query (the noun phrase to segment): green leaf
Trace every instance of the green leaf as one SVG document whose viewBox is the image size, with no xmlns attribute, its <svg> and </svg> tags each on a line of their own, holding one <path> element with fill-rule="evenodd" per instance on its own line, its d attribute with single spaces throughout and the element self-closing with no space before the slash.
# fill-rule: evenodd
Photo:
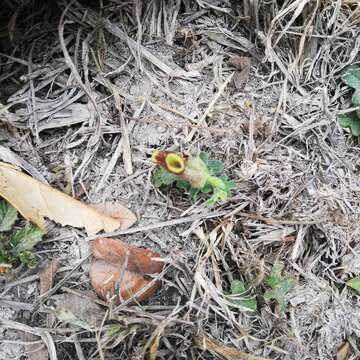
<svg viewBox="0 0 360 360">
<path fill-rule="evenodd" d="M 351 65 L 347 67 L 346 67 L 342 73 L 342 80 L 349 86 L 355 89 L 360 89 L 360 67 L 357 65 Z"/>
<path fill-rule="evenodd" d="M 5 201 L 0 201 L 0 232 L 8 231 L 10 230 L 17 219 L 17 210 L 8 203 Z"/>
<path fill-rule="evenodd" d="M 218 202 L 226 201 L 228 198 L 227 192 L 219 188 L 215 188 L 214 191 L 214 192 L 210 199 L 208 199 L 207 204 L 209 205 L 213 205 L 217 203 Z"/>
<path fill-rule="evenodd" d="M 63 306 L 57 306 L 54 312 L 55 312 L 56 317 L 60 320 L 64 322 L 69 323 L 89 331 L 92 331 L 92 328 L 88 323 L 74 315 L 72 311 L 68 309 Z"/>
<path fill-rule="evenodd" d="M 31 224 L 28 224 L 23 228 L 15 231 L 11 237 L 10 242 L 11 246 L 13 247 L 12 252 L 15 256 L 19 256 L 24 251 L 32 250 L 37 243 L 41 241 L 43 233 L 41 229 Z"/>
<path fill-rule="evenodd" d="M 246 288 L 244 283 L 241 281 L 237 279 L 238 280 L 233 280 L 230 285 L 230 290 L 232 295 L 241 295 L 246 292 Z"/>
<path fill-rule="evenodd" d="M 200 189 L 192 188 L 191 184 L 181 178 L 166 171 L 165 169 L 158 167 L 154 170 L 152 180 L 154 186 L 159 187 L 175 183 L 178 188 L 186 191 L 195 201 L 200 193 L 210 194 L 213 190 L 213 193 L 207 203 L 210 205 L 227 200 L 231 198 L 231 189 L 235 188 L 235 184 L 233 181 L 229 181 L 225 176 L 218 177 L 213 174 L 220 174 L 224 172 L 224 166 L 222 162 L 218 160 L 209 160 L 209 154 L 205 152 L 200 152 L 199 158 L 207 165 L 207 171 L 210 175 L 204 187 Z"/>
<path fill-rule="evenodd" d="M 158 187 L 170 185 L 176 181 L 177 177 L 164 169 L 160 167 L 158 167 L 154 170 L 153 174 L 152 181 L 155 187 Z"/>
<path fill-rule="evenodd" d="M 354 93 L 352 97 L 352 102 L 355 106 L 359 106 L 360 104 L 360 89 L 357 89 Z"/>
<path fill-rule="evenodd" d="M 119 324 L 115 323 L 116 324 L 109 324 L 106 329 L 106 332 L 107 336 L 112 337 L 110 336 L 118 335 L 125 330 L 126 330 L 126 326 L 125 328 L 124 325 Z"/>
<path fill-rule="evenodd" d="M 0 264 L 6 264 L 10 262 L 9 256 L 8 255 L 6 251 L 5 250 L 0 248 Z"/>
<path fill-rule="evenodd" d="M 218 160 L 209 160 L 209 154 L 206 152 L 201 152 L 199 155 L 200 159 L 207 165 L 209 172 L 211 175 L 222 174 L 224 171 L 224 165 L 222 161 Z"/>
<path fill-rule="evenodd" d="M 191 186 L 188 182 L 180 178 L 179 177 L 176 181 L 176 187 L 179 187 L 177 188 L 182 189 L 186 191 L 190 191 L 189 190 Z"/>
<path fill-rule="evenodd" d="M 346 128 L 350 128 L 353 135 L 355 136 L 359 136 L 360 134 L 360 119 L 357 115 L 355 111 L 351 113 L 338 115 L 338 120 L 341 127 Z"/>
<path fill-rule="evenodd" d="M 230 290 L 232 295 L 244 296 L 243 298 L 238 300 L 236 299 L 231 299 L 232 302 L 248 309 L 251 311 L 256 311 L 257 307 L 257 302 L 255 297 L 254 296 L 250 297 L 245 294 L 247 290 L 247 288 L 243 282 L 239 280 L 233 280 L 230 286 Z"/>
<path fill-rule="evenodd" d="M 188 191 L 188 192 L 193 200 L 195 201 L 197 198 L 200 191 L 199 189 L 193 188 L 191 187 Z"/>
<path fill-rule="evenodd" d="M 28 266 L 30 268 L 34 268 L 37 264 L 37 259 L 33 252 L 26 250 L 28 251 L 24 251 L 20 252 L 18 256 L 21 263 Z"/>
<path fill-rule="evenodd" d="M 212 187 L 211 185 L 207 183 L 202 189 L 199 190 L 203 193 L 210 193 L 212 191 Z"/>
<path fill-rule="evenodd" d="M 360 275 L 359 275 L 355 277 L 346 282 L 346 285 L 357 291 L 360 295 Z"/>
<path fill-rule="evenodd" d="M 226 192 L 227 198 L 228 199 L 232 198 L 231 197 L 231 190 L 236 188 L 235 182 L 231 180 L 229 180 L 225 177 L 221 177 L 221 178 L 225 185 L 224 191 Z"/>
<path fill-rule="evenodd" d="M 8 237 L 1 234 L 0 235 L 0 263 L 5 264 L 10 264 L 15 260 L 8 251 L 9 241 Z"/>
<path fill-rule="evenodd" d="M 265 283 L 273 289 L 271 290 L 267 290 L 264 295 L 264 299 L 267 303 L 273 299 L 276 300 L 280 307 L 280 311 L 282 312 L 286 309 L 285 296 L 296 284 L 296 280 L 291 277 L 284 277 L 281 275 L 284 265 L 280 263 L 274 263 L 273 267 L 270 275 L 266 278 Z"/>
<path fill-rule="evenodd" d="M 223 173 L 224 171 L 224 165 L 222 161 L 218 160 L 210 160 L 207 165 L 208 165 L 208 169 L 210 173 L 210 174 L 219 175 Z"/>
<path fill-rule="evenodd" d="M 208 165 L 209 159 L 209 154 L 206 152 L 201 152 L 199 155 L 200 159 L 207 165 Z"/>
<path fill-rule="evenodd" d="M 231 190 L 236 188 L 236 185 L 234 181 L 233 180 L 229 180 L 225 177 L 223 177 L 225 178 L 221 177 L 224 182 L 225 182 L 227 189 L 227 190 Z"/>
</svg>

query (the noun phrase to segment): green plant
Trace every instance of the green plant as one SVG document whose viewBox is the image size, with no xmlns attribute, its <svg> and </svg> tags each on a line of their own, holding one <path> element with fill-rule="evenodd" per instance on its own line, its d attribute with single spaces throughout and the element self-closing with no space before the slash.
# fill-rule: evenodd
<svg viewBox="0 0 360 360">
<path fill-rule="evenodd" d="M 355 290 L 360 294 L 360 275 L 359 275 L 355 277 L 346 282 L 346 285 L 351 288 Z"/>
<path fill-rule="evenodd" d="M 222 162 L 218 160 L 210 160 L 208 153 L 202 152 L 198 157 L 185 159 L 180 155 L 171 153 L 157 152 L 153 157 L 154 161 L 160 166 L 154 170 L 152 179 L 153 183 L 156 187 L 167 186 L 175 183 L 175 186 L 186 191 L 194 200 L 198 197 L 200 193 L 208 194 L 213 193 L 207 202 L 210 206 L 218 202 L 227 200 L 231 198 L 231 190 L 235 188 L 235 183 L 223 175 L 224 171 L 224 166 Z M 171 160 L 165 163 L 164 158 Z"/>
<path fill-rule="evenodd" d="M 352 96 L 352 102 L 354 106 L 359 107 L 360 105 L 360 66 L 356 65 L 351 65 L 344 70 L 342 74 L 342 79 L 347 85 L 355 90 Z M 360 109 L 346 114 L 338 114 L 338 120 L 340 125 L 344 128 L 350 128 L 353 135 L 358 137 L 360 134 Z"/>
<path fill-rule="evenodd" d="M 280 263 L 275 263 L 269 276 L 265 280 L 266 284 L 271 287 L 271 290 L 267 290 L 264 295 L 264 300 L 269 303 L 272 299 L 276 300 L 280 307 L 280 311 L 283 312 L 286 307 L 285 296 L 296 284 L 296 280 L 291 277 L 283 277 L 282 273 L 284 265 Z"/>
<path fill-rule="evenodd" d="M 257 310 L 257 304 L 256 297 L 254 296 L 250 296 L 247 294 L 248 288 L 241 280 L 236 279 L 231 282 L 230 287 L 230 291 L 232 296 L 230 299 L 231 302 L 237 305 L 239 305 L 249 311 L 254 312 Z M 241 298 L 236 299 L 235 300 L 234 296 L 238 296 Z"/>
<path fill-rule="evenodd" d="M 32 267 L 36 265 L 36 258 L 32 251 L 34 247 L 42 238 L 43 233 L 39 228 L 29 223 L 19 229 L 15 229 L 14 226 L 18 218 L 18 214 L 15 208 L 14 208 L 8 203 L 4 201 L 0 201 L 0 270 L 11 267 L 20 263 Z"/>
</svg>

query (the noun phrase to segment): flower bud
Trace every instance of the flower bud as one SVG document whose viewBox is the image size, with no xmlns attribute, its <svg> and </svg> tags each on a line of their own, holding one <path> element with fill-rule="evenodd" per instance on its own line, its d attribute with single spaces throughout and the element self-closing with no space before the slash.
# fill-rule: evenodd
<svg viewBox="0 0 360 360">
<path fill-rule="evenodd" d="M 169 172 L 180 177 L 182 179 L 189 182 L 193 188 L 200 189 L 204 187 L 209 177 L 209 173 L 206 164 L 198 157 L 188 157 L 186 158 L 181 154 L 174 153 L 162 151 L 154 151 L 152 157 L 152 161 L 165 169 Z"/>
<path fill-rule="evenodd" d="M 200 189 L 204 187 L 207 181 L 209 174 L 207 167 L 203 160 L 198 157 L 189 157 L 186 161 L 185 165 L 185 169 L 183 173 L 179 175 L 183 179 L 189 182 L 193 188 Z"/>
</svg>

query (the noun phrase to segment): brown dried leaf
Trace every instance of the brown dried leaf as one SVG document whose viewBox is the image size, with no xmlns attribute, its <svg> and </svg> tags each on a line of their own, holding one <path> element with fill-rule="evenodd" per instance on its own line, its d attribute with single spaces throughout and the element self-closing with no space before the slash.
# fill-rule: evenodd
<svg viewBox="0 0 360 360">
<path fill-rule="evenodd" d="M 26 351 L 28 360 L 48 360 L 49 356 L 47 348 L 44 343 L 36 343 L 34 344 L 30 343 L 25 346 Z M 33 334 L 29 333 L 25 333 L 25 341 L 28 342 L 32 342 L 39 341 L 41 338 Z"/>
<path fill-rule="evenodd" d="M 60 263 L 58 260 L 55 259 L 50 262 L 46 261 L 39 273 L 40 283 L 40 295 L 44 294 L 52 288 L 53 280 L 54 277 L 58 269 L 59 269 Z"/>
<path fill-rule="evenodd" d="M 195 346 L 202 350 L 206 350 L 210 352 L 215 355 L 219 355 L 228 360 L 269 360 L 269 359 L 252 355 L 252 354 L 240 351 L 233 347 L 223 345 L 220 341 L 208 338 L 202 335 L 200 336 L 195 336 L 194 339 Z"/>
<path fill-rule="evenodd" d="M 157 258 L 161 256 L 158 253 L 150 250 L 136 247 L 127 244 L 118 239 L 106 238 L 98 238 L 93 242 L 92 253 L 96 259 L 104 260 L 108 262 L 119 262 L 124 263 L 126 258 L 127 264 L 127 270 L 136 273 L 143 275 L 145 274 L 160 273 L 163 267 L 163 263 L 159 261 L 153 261 L 152 258 Z"/>
<path fill-rule="evenodd" d="M 91 264 L 90 271 L 91 284 L 100 298 L 107 300 L 111 299 L 115 297 L 115 303 L 118 304 L 130 298 L 137 293 L 136 300 L 141 301 L 145 300 L 153 296 L 160 286 L 160 282 L 145 277 L 146 274 L 151 274 L 160 273 L 163 268 L 163 262 L 153 260 L 153 258 L 160 258 L 159 254 L 150 250 L 138 248 L 128 245 L 119 240 L 107 238 L 99 238 L 94 241 L 92 252 L 94 257 Z"/>
<path fill-rule="evenodd" d="M 149 360 L 156 360 L 157 356 L 158 349 L 160 341 L 160 332 L 153 340 L 151 346 L 150 345 L 149 356 Z"/>
<path fill-rule="evenodd" d="M 350 346 L 348 342 L 345 342 L 338 348 L 337 353 L 336 360 L 347 360 L 349 356 Z"/>
<path fill-rule="evenodd" d="M 57 315 L 60 313 L 64 313 L 73 315 L 76 321 L 71 320 L 71 318 L 65 320 L 61 318 L 61 320 L 78 325 L 77 323 L 83 322 L 83 323 L 88 325 L 89 328 L 98 326 L 102 322 L 105 312 L 102 308 L 93 301 L 86 297 L 82 297 L 78 295 L 63 293 L 65 294 L 53 295 L 51 298 L 55 303 Z"/>
<path fill-rule="evenodd" d="M 142 289 L 149 285 L 152 280 L 150 279 L 146 279 L 140 274 L 132 272 L 126 270 L 122 270 L 123 264 L 119 262 L 115 263 L 97 259 L 93 259 L 90 268 L 90 275 L 91 283 L 100 298 L 106 301 L 116 296 L 115 303 L 118 304 L 130 298 Z M 159 282 L 155 281 L 151 286 L 140 294 L 136 296 L 137 301 L 142 301 L 154 295 L 160 286 Z"/>
<path fill-rule="evenodd" d="M 125 221 L 121 215 L 124 208 L 119 208 L 119 213 L 114 217 L 102 213 L 95 208 L 89 206 L 18 171 L 8 164 L 0 163 L 0 196 L 4 197 L 11 204 L 21 213 L 23 217 L 31 221 L 44 230 L 44 216 L 62 225 L 69 225 L 80 228 L 85 228 L 88 235 L 93 235 L 102 230 L 109 232 L 121 228 L 127 227 L 129 223 L 132 223 L 129 210 L 124 214 Z M 131 218 L 135 220 L 135 215 Z"/>
<path fill-rule="evenodd" d="M 232 56 L 229 61 L 229 63 L 235 67 L 238 71 L 235 74 L 233 80 L 234 85 L 237 89 L 241 88 L 246 81 L 247 81 L 250 74 L 251 64 L 251 58 L 249 57 L 239 56 L 235 55 L 237 56 Z"/>
<path fill-rule="evenodd" d="M 250 68 L 251 66 L 251 58 L 249 57 L 234 55 L 229 59 L 229 63 L 233 66 L 238 70 L 241 71 L 246 68 Z"/>
<path fill-rule="evenodd" d="M 126 229 L 130 227 L 135 223 L 137 219 L 134 213 L 124 206 L 118 203 L 104 202 L 106 203 L 94 204 L 89 205 L 102 214 L 119 220 L 121 224 L 120 227 L 122 229 Z"/>
</svg>

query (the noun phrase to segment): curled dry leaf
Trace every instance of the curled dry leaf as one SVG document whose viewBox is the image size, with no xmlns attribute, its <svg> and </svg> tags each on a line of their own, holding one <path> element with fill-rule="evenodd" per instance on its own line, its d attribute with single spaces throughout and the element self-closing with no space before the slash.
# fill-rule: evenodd
<svg viewBox="0 0 360 360">
<path fill-rule="evenodd" d="M 49 356 L 47 348 L 44 343 L 42 343 L 39 337 L 33 334 L 29 333 L 25 333 L 24 335 L 24 339 L 27 344 L 26 346 L 25 344 L 25 348 L 27 355 L 27 359 L 30 360 L 48 360 Z"/>
<path fill-rule="evenodd" d="M 137 220 L 135 214 L 126 207 L 118 203 L 104 202 L 106 203 L 92 204 L 90 206 L 102 214 L 109 217 L 114 218 L 120 221 L 120 229 L 126 229 L 132 226 Z"/>
<path fill-rule="evenodd" d="M 94 327 L 99 326 L 102 322 L 105 315 L 105 311 L 98 305 L 89 298 L 83 297 L 73 294 L 60 294 L 56 295 L 52 295 L 51 299 L 54 303 L 55 307 L 55 313 L 58 319 L 65 322 L 70 323 L 76 326 L 90 330 Z"/>
<path fill-rule="evenodd" d="M 60 266 L 60 262 L 56 259 L 53 259 L 51 262 L 47 261 L 44 262 L 39 273 L 40 283 L 40 295 L 44 294 L 52 288 L 53 280 L 54 277 Z"/>
<path fill-rule="evenodd" d="M 119 262 L 124 263 L 126 259 L 127 271 L 138 273 L 143 275 L 146 274 L 158 273 L 162 271 L 163 262 L 151 260 L 154 258 L 159 258 L 160 256 L 157 252 L 129 245 L 117 239 L 107 238 L 99 238 L 94 241 L 92 251 L 94 258 L 104 260 L 110 262 Z"/>
<path fill-rule="evenodd" d="M 336 360 L 347 360 L 349 356 L 350 348 L 350 346 L 348 342 L 344 342 L 337 350 Z"/>
<path fill-rule="evenodd" d="M 163 262 L 154 260 L 161 255 L 148 249 L 143 249 L 128 245 L 121 241 L 109 238 L 99 238 L 94 241 L 92 251 L 93 257 L 90 270 L 90 275 L 91 283 L 99 297 L 105 300 L 114 299 L 116 304 L 118 304 L 136 295 L 136 301 L 143 301 L 153 296 L 160 286 L 160 282 L 147 277 L 147 274 L 156 274 L 161 272 L 163 268 Z"/>
<path fill-rule="evenodd" d="M 31 221 L 44 230 L 44 216 L 62 225 L 68 225 L 80 228 L 85 228 L 88 235 L 93 235 L 102 230 L 109 232 L 120 228 L 124 228 L 128 227 L 136 221 L 135 215 L 123 207 L 118 205 L 107 205 L 104 209 L 97 206 L 89 206 L 57 190 L 50 187 L 4 163 L 0 163 L 0 195 L 10 203 L 21 213 L 23 217 Z M 116 208 L 116 215 L 108 215 L 113 213 Z"/>
<path fill-rule="evenodd" d="M 193 337 L 195 346 L 202 350 L 206 350 L 210 352 L 215 355 L 219 355 L 227 360 L 269 360 L 269 359 L 253 355 L 253 354 L 240 351 L 233 347 L 225 345 L 219 341 L 212 339 L 202 335 Z"/>
<path fill-rule="evenodd" d="M 235 75 L 233 79 L 234 86 L 237 88 L 241 88 L 246 81 L 247 81 L 250 74 L 251 64 L 251 58 L 242 56 L 235 55 L 230 58 L 229 63 L 233 66 L 238 70 Z"/>
</svg>

